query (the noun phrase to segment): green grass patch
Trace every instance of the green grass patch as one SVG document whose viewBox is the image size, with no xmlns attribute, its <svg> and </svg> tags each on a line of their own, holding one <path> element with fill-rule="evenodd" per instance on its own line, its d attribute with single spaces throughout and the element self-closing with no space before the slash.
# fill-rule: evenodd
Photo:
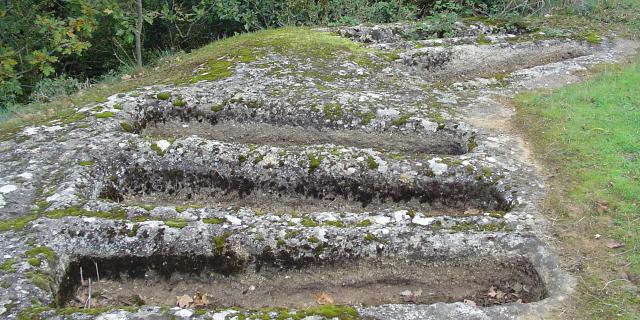
<svg viewBox="0 0 640 320">
<path fill-rule="evenodd" d="M 90 166 L 94 164 L 94 162 L 92 161 L 81 161 L 77 163 L 79 164 L 77 165 L 84 166 Z"/>
<path fill-rule="evenodd" d="M 534 151 L 555 176 L 552 184 L 561 192 L 560 196 L 551 195 L 550 210 L 557 218 L 555 224 L 563 226 L 568 249 L 592 257 L 584 268 L 587 272 L 580 274 L 580 300 L 576 309 L 581 319 L 636 319 L 640 312 L 640 305 L 636 288 L 632 289 L 622 281 L 616 281 L 623 272 L 640 273 L 640 251 L 633 249 L 640 246 L 640 174 L 640 67 L 640 62 L 624 66 L 601 66 L 598 73 L 582 83 L 551 91 L 543 91 L 518 95 L 516 102 L 518 124 L 532 143 Z M 620 241 L 629 249 L 619 254 L 608 252 L 603 243 L 594 240 L 594 233 L 600 233 L 604 237 Z M 599 256 L 599 248 L 606 251 Z M 606 295 L 601 289 L 606 287 Z M 583 220 L 589 223 L 578 223 Z"/>
</svg>

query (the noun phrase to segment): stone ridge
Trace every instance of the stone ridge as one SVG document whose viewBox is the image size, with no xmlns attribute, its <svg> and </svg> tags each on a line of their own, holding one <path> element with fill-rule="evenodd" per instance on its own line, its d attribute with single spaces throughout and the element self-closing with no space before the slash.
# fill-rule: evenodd
<svg viewBox="0 0 640 320">
<path fill-rule="evenodd" d="M 204 319 L 286 318 L 303 319 L 335 318 L 338 311 L 350 319 L 357 315 L 371 319 L 506 319 L 549 316 L 573 289 L 574 280 L 559 266 L 552 248 L 540 239 L 546 239 L 546 219 L 537 211 L 545 186 L 517 136 L 507 128 L 511 110 L 502 102 L 518 91 L 577 80 L 570 74 L 601 62 L 615 61 L 632 51 L 629 42 L 614 41 L 591 44 L 571 37 L 543 38 L 522 28 L 513 30 L 477 22 L 457 25 L 455 37 L 432 40 L 415 31 L 415 25 L 398 24 L 336 29 L 336 33 L 362 42 L 385 53 L 372 54 L 369 63 L 335 60 L 322 65 L 303 57 L 271 52 L 233 65 L 229 77 L 179 86 L 156 85 L 112 96 L 105 102 L 78 107 L 76 121 L 55 121 L 47 125 L 23 128 L 11 141 L 0 141 L 0 248 L 0 316 L 12 319 L 23 317 L 90 319 L 169 317 Z M 78 267 L 84 266 L 87 277 L 95 276 L 89 265 L 99 261 L 105 276 L 121 277 L 118 265 L 137 270 L 136 264 L 170 275 L 195 264 L 199 273 L 216 273 L 232 279 L 318 269 L 361 263 L 398 266 L 408 262 L 441 271 L 463 266 L 487 269 L 463 281 L 486 287 L 463 298 L 447 296 L 422 304 L 404 303 L 400 295 L 382 304 L 308 308 L 301 307 L 255 310 L 228 308 L 209 310 L 160 306 L 95 309 L 48 308 L 53 302 L 65 307 L 80 289 Z M 522 299 L 492 300 L 486 294 L 496 286 L 515 285 L 528 287 Z M 487 286 L 496 274 L 506 277 Z M 177 270 L 162 268 L 162 259 Z"/>
</svg>

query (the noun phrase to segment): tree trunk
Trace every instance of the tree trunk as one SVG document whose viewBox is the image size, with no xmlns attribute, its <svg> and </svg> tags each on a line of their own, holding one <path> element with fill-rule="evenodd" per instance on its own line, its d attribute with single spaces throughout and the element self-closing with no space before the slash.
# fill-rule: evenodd
<svg viewBox="0 0 640 320">
<path fill-rule="evenodd" d="M 137 72 L 142 72 L 143 63 L 142 62 L 142 57 L 141 38 L 143 23 L 142 0 L 136 0 L 136 13 L 137 15 L 136 28 L 134 32 L 135 38 L 135 58 L 136 62 Z"/>
</svg>

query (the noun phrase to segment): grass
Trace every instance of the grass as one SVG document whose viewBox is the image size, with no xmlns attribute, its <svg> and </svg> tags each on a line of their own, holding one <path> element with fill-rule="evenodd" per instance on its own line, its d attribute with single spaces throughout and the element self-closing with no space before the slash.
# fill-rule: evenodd
<svg viewBox="0 0 640 320">
<path fill-rule="evenodd" d="M 107 97 L 117 93 L 128 92 L 144 86 L 156 84 L 165 85 L 190 83 L 202 80 L 217 80 L 231 75 L 234 64 L 253 61 L 261 57 L 268 51 L 304 59 L 311 59 L 310 63 L 319 68 L 325 67 L 327 62 L 342 60 L 350 60 L 363 66 L 378 67 L 369 57 L 369 53 L 383 54 L 381 52 L 364 48 L 359 44 L 328 32 L 322 32 L 302 27 L 287 27 L 243 34 L 213 42 L 188 54 L 178 54 L 163 59 L 145 69 L 143 76 L 126 81 L 101 82 L 70 96 L 65 96 L 48 103 L 31 104 L 14 110 L 11 116 L 0 123 L 0 139 L 10 139 L 22 126 L 41 124 L 57 119 L 81 119 L 75 112 L 74 107 L 105 101 Z M 160 92 L 156 97 L 162 100 L 169 100 L 172 96 L 167 92 Z M 192 71 L 205 66 L 205 70 L 194 76 Z M 104 114 L 99 117 L 109 117 L 114 115 Z"/>
<path fill-rule="evenodd" d="M 579 280 L 579 293 L 572 306 L 580 319 L 637 319 L 640 314 L 640 299 L 637 293 L 639 282 L 623 278 L 640 274 L 640 217 L 640 120 L 640 61 L 623 66 L 615 65 L 603 66 L 584 83 L 555 90 L 524 94 L 516 97 L 517 122 L 533 146 L 534 151 L 553 175 L 550 183 L 551 187 L 545 208 L 557 228 L 563 250 L 572 259 L 582 265 L 582 271 L 577 273 Z M 609 238 L 622 242 L 626 247 L 616 250 L 607 248 L 606 242 Z M 601 234 L 603 239 L 597 240 L 595 234 Z"/>
</svg>

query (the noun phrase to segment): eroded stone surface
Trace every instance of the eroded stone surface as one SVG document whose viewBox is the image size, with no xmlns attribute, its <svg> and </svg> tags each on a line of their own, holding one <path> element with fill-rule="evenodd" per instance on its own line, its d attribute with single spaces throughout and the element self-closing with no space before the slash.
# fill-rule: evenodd
<svg viewBox="0 0 640 320">
<path fill-rule="evenodd" d="M 540 39 L 522 30 L 509 30 L 477 23 L 459 27 L 454 39 L 412 40 L 403 35 L 410 26 L 394 25 L 340 29 L 336 32 L 382 50 L 401 50 L 396 60 L 372 55 L 376 68 L 344 60 L 320 67 L 296 58 L 270 53 L 254 62 L 235 64 L 232 77 L 184 86 L 154 86 L 112 96 L 105 102 L 77 108 L 86 118 L 68 124 L 58 120 L 43 126 L 24 128 L 14 139 L 0 142 L 0 218 L 27 225 L 0 233 L 0 315 L 8 319 L 35 312 L 45 318 L 60 319 L 59 311 L 36 307 L 56 302 L 67 304 L 77 290 L 78 266 L 83 265 L 86 277 L 96 277 L 88 261 L 101 261 L 104 277 L 109 277 L 109 258 L 157 259 L 161 257 L 202 256 L 217 262 L 215 272 L 238 275 L 259 274 L 260 264 L 292 273 L 295 267 L 323 268 L 344 262 L 411 261 L 459 265 L 469 261 L 527 261 L 534 271 L 531 276 L 544 292 L 539 298 L 501 304 L 483 303 L 477 295 L 462 295 L 434 304 L 406 303 L 398 293 L 396 300 L 355 306 L 361 316 L 376 319 L 508 319 L 547 315 L 562 303 L 574 282 L 558 265 L 552 249 L 543 242 L 546 222 L 536 209 L 545 189 L 519 138 L 509 130 L 510 109 L 502 102 L 519 90 L 562 85 L 579 79 L 573 73 L 597 63 L 615 61 L 637 49 L 635 42 L 605 41 L 597 45 L 570 39 Z M 241 318 L 247 311 L 223 310 L 200 312 L 190 309 L 145 306 L 132 310 L 107 311 L 97 317 L 75 313 L 73 319 L 201 318 L 205 319 Z M 268 292 L 269 282 L 255 282 L 254 291 Z M 169 93 L 169 99 L 159 99 L 159 93 Z M 108 111 L 113 117 L 94 117 Z"/>
</svg>

